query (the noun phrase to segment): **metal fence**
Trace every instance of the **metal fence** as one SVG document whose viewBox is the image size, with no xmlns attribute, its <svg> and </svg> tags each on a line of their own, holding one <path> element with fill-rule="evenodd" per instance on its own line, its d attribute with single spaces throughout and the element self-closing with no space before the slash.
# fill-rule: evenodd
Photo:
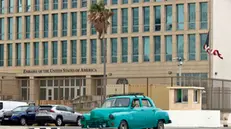
<svg viewBox="0 0 231 129">
<path fill-rule="evenodd" d="M 91 100 L 94 101 L 101 101 L 105 95 L 102 91 L 103 77 L 97 77 L 85 78 L 87 77 L 57 77 L 37 78 L 33 79 L 25 78 L 16 78 L 18 79 L 5 78 L 0 80 L 0 99 L 5 100 L 18 100 L 22 101 L 39 100 L 75 100 L 87 95 L 92 96 L 96 96 L 97 100 Z M 113 92 L 117 93 L 121 92 L 125 92 L 127 85 L 139 85 L 147 88 L 143 91 L 148 97 L 150 94 L 149 90 L 151 86 L 163 86 L 167 87 L 174 86 L 179 86 L 180 84 L 183 86 L 187 86 L 204 87 L 205 89 L 202 100 L 203 108 L 204 109 L 212 110 L 231 111 L 231 80 L 210 79 L 206 78 L 188 77 L 167 77 L 120 77 L 122 78 L 114 77 L 107 77 L 107 86 L 114 86 Z M 85 105 L 91 106 L 95 106 L 88 103 Z M 35 96 L 32 99 L 31 96 Z M 82 101 L 81 99 L 77 101 Z M 81 103 L 84 105 L 84 102 Z"/>
</svg>

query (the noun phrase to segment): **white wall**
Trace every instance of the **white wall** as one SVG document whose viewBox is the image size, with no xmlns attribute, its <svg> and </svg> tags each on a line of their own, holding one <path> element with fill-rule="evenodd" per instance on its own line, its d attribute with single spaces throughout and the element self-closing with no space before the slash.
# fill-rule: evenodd
<svg viewBox="0 0 231 129">
<path fill-rule="evenodd" d="M 218 49 L 223 56 L 225 58 L 222 60 L 220 59 L 216 56 L 213 57 L 213 64 L 212 69 L 213 67 L 213 72 L 212 76 L 213 78 L 226 79 L 231 79 L 231 34 L 231 0 L 212 0 L 213 2 L 213 8 L 212 12 L 213 16 L 212 18 L 213 22 L 212 26 L 213 30 L 213 44 L 212 48 L 214 49 L 214 48 Z M 215 76 L 215 72 L 219 73 Z"/>
<path fill-rule="evenodd" d="M 169 110 L 167 111 L 169 114 L 170 118 L 172 121 L 172 123 L 171 124 L 167 124 L 164 126 L 169 127 L 221 127 L 220 116 L 220 111 L 218 110 Z"/>
</svg>

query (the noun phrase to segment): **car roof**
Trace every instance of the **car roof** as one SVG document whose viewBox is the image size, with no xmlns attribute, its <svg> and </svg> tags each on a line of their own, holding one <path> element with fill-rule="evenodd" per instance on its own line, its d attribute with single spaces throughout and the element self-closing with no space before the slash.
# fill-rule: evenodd
<svg viewBox="0 0 231 129">
<path fill-rule="evenodd" d="M 137 98 L 148 98 L 149 100 L 149 97 L 141 95 L 121 95 L 117 96 L 109 97 L 110 99 L 121 98 L 128 98 L 132 99 Z"/>
</svg>

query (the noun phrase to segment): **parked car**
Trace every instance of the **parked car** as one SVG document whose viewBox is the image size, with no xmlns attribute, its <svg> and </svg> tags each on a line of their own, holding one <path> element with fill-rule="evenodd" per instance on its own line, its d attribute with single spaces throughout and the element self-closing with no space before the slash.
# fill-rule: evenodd
<svg viewBox="0 0 231 129">
<path fill-rule="evenodd" d="M 27 125 L 31 125 L 35 123 L 35 118 L 36 112 L 38 109 L 38 107 L 36 106 L 20 106 L 16 108 L 11 111 L 8 111 L 4 113 L 3 117 L 2 124 L 19 124 L 23 126 Z"/>
<path fill-rule="evenodd" d="M 72 111 L 74 110 L 70 107 L 62 105 L 41 105 L 37 114 L 36 115 L 36 121 L 40 126 L 45 125 L 47 123 L 55 123 L 56 126 L 62 126 L 66 124 L 71 124 L 80 125 L 81 121 L 80 119 L 81 119 L 82 114 L 78 113 L 79 112 Z"/>
<path fill-rule="evenodd" d="M 19 106 L 23 106 L 28 105 L 26 102 L 14 101 L 0 101 L 0 123 L 2 121 L 4 112 L 10 111 L 15 108 Z"/>
<path fill-rule="evenodd" d="M 90 113 L 83 114 L 81 118 L 82 129 L 83 128 L 118 128 L 120 129 L 145 128 L 164 129 L 164 124 L 168 124 L 171 123 L 168 113 L 156 107 L 154 103 L 151 98 L 148 97 L 137 93 L 138 94 L 116 95 L 112 95 L 107 98 L 101 108 L 97 108 L 93 109 Z"/>
</svg>

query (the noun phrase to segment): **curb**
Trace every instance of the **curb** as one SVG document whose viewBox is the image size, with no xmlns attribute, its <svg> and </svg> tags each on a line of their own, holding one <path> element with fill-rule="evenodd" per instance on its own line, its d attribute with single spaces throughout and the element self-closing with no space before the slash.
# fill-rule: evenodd
<svg viewBox="0 0 231 129">
<path fill-rule="evenodd" d="M 27 128 L 30 129 L 59 129 L 61 128 L 51 127 L 40 127 L 36 128 Z"/>
</svg>

